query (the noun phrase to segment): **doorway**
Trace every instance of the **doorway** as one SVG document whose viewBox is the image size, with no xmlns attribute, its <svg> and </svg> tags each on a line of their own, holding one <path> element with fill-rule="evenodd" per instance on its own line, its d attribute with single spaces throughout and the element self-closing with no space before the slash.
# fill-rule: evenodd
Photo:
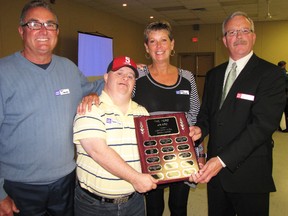
<svg viewBox="0 0 288 216">
<path fill-rule="evenodd" d="M 208 71 L 214 67 L 214 53 L 210 52 L 204 53 L 179 53 L 178 56 L 178 67 L 189 71 L 193 73 L 194 75 L 200 100 L 202 100 L 202 97 L 203 93 L 206 74 Z"/>
</svg>

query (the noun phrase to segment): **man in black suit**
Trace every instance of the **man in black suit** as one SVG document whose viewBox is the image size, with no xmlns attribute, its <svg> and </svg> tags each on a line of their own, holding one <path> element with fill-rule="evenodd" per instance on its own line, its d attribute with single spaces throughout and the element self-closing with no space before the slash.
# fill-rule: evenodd
<svg viewBox="0 0 288 216">
<path fill-rule="evenodd" d="M 229 61 L 218 66 L 207 73 L 202 104 L 196 125 L 191 130 L 191 135 L 195 141 L 200 137 L 202 141 L 209 134 L 208 150 L 208 160 L 205 166 L 196 174 L 191 176 L 190 180 L 199 183 L 208 183 L 208 208 L 209 216 L 255 216 L 269 216 L 269 193 L 276 190 L 272 176 L 272 134 L 278 128 L 280 119 L 285 105 L 285 78 L 280 68 L 256 56 L 253 52 L 253 48 L 256 38 L 253 21 L 244 12 L 235 12 L 224 21 L 222 27 L 224 45 L 228 48 Z M 237 70 L 234 70 L 236 78 L 226 97 L 221 95 L 226 87 L 226 80 L 229 80 L 228 75 L 234 61 Z"/>
</svg>

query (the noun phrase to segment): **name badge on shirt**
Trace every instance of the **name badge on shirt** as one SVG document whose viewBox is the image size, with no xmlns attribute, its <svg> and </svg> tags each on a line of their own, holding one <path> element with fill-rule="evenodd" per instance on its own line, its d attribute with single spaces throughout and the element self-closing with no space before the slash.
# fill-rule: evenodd
<svg viewBox="0 0 288 216">
<path fill-rule="evenodd" d="M 116 124 L 121 125 L 121 122 L 119 122 L 116 120 L 109 118 L 107 118 L 106 121 L 107 124 Z"/>
<path fill-rule="evenodd" d="M 70 90 L 68 89 L 59 89 L 61 90 L 57 90 L 55 93 L 56 96 L 60 96 L 70 94 Z"/>
<path fill-rule="evenodd" d="M 189 91 L 187 90 L 178 90 L 177 89 L 176 94 L 181 95 L 189 95 Z"/>
<path fill-rule="evenodd" d="M 241 99 L 252 101 L 254 101 L 255 97 L 256 96 L 252 95 L 241 93 L 237 93 L 236 98 Z"/>
</svg>

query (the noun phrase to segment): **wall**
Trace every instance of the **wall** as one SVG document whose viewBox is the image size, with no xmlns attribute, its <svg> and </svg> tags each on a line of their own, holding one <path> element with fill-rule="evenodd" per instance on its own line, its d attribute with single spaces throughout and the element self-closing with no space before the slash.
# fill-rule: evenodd
<svg viewBox="0 0 288 216">
<path fill-rule="evenodd" d="M 200 25 L 200 30 L 198 31 L 193 30 L 192 26 L 188 26 L 174 27 L 174 32 L 176 44 L 176 53 L 185 52 L 215 52 L 215 64 L 217 65 L 227 60 L 228 56 L 227 55 L 226 49 L 222 41 L 222 28 L 220 23 L 215 25 Z M 254 52 L 259 56 L 273 63 L 277 64 L 279 60 L 284 60 L 288 62 L 288 21 L 270 21 L 268 22 L 255 22 L 255 30 L 257 38 L 254 48 Z M 197 43 L 193 43 L 191 39 L 197 35 L 198 39 L 199 39 Z"/>
<path fill-rule="evenodd" d="M 52 6 L 58 17 L 60 26 L 60 32 L 58 44 L 55 50 L 55 54 L 61 55 L 69 58 L 77 64 L 77 31 L 90 32 L 99 32 L 113 38 L 114 50 L 114 56 L 127 55 L 133 57 L 136 62 L 145 62 L 143 40 L 143 30 L 145 25 L 140 25 L 130 21 L 108 14 L 103 13 L 94 9 L 66 0 L 59 0 Z M 19 23 L 19 18 L 22 8 L 27 1 L 28 0 L 0 0 L 0 57 L 8 55 L 22 48 L 21 40 L 17 30 Z"/>
<path fill-rule="evenodd" d="M 58 16 L 60 23 L 60 33 L 58 45 L 55 51 L 56 54 L 66 56 L 77 64 L 77 31 L 92 32 L 98 32 L 114 38 L 114 55 L 127 55 L 133 57 L 137 62 L 146 63 L 151 62 L 144 57 L 145 52 L 143 44 L 143 31 L 145 26 L 90 8 L 68 0 L 56 1 L 53 7 Z M 185 26 L 173 27 L 176 46 L 175 45 L 176 55 L 170 59 L 173 64 L 177 65 L 177 53 L 184 52 L 215 52 L 215 64 L 217 65 L 227 60 L 227 53 L 222 41 L 221 24 L 214 25 L 200 25 L 199 31 L 195 31 L 192 26 Z M 271 21 L 269 22 L 263 22 L 255 23 L 257 38 L 254 50 L 256 54 L 276 64 L 279 60 L 284 60 L 288 61 L 288 55 L 287 51 L 288 47 L 288 21 L 281 21 L 275 22 Z M 0 0 L 0 58 L 23 48 L 17 30 L 20 12 L 23 6 L 28 1 L 24 0 Z M 197 43 L 192 43 L 191 38 L 197 36 L 199 40 Z"/>
</svg>

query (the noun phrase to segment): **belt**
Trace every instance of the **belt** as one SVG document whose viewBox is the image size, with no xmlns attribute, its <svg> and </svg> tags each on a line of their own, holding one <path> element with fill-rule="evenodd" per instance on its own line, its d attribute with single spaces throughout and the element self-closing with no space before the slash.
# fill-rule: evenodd
<svg viewBox="0 0 288 216">
<path fill-rule="evenodd" d="M 81 187 L 79 183 L 79 188 L 85 193 L 91 197 L 100 201 L 109 203 L 118 204 L 126 203 L 130 198 L 132 198 L 135 193 L 134 191 L 132 194 L 131 194 L 127 196 L 123 196 L 118 198 L 107 198 L 99 196 Z"/>
</svg>

